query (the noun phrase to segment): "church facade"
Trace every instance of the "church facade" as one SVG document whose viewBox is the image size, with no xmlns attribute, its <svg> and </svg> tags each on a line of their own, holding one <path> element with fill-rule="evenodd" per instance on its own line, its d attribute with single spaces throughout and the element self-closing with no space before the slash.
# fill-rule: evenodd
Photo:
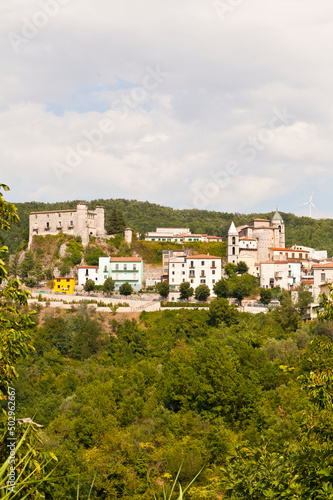
<svg viewBox="0 0 333 500">
<path fill-rule="evenodd" d="M 272 219 L 255 219 L 247 225 L 237 227 L 232 223 L 228 232 L 227 245 L 227 263 L 232 263 L 236 264 L 240 261 L 246 262 L 249 268 L 254 268 L 256 263 L 266 261 L 270 259 L 269 249 L 274 247 L 279 248 L 285 248 L 285 226 L 283 220 L 277 209 Z"/>
</svg>

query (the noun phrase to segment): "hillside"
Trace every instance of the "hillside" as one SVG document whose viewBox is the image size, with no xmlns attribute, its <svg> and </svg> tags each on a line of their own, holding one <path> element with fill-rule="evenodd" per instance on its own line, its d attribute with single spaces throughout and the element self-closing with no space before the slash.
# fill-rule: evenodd
<svg viewBox="0 0 333 500">
<path fill-rule="evenodd" d="M 228 229 L 232 220 L 238 225 L 244 224 L 255 218 L 271 218 L 274 212 L 266 213 L 239 214 L 193 209 L 176 210 L 171 208 L 150 203 L 133 200 L 117 199 L 100 199 L 89 202 L 91 210 L 98 205 L 104 206 L 106 210 L 106 220 L 114 207 L 124 214 L 127 225 L 140 233 L 155 230 L 156 227 L 189 227 L 192 232 L 214 234 L 226 238 Z M 307 217 L 298 217 L 293 214 L 281 212 L 286 225 L 286 245 L 290 246 L 294 243 L 311 246 L 319 250 L 328 249 L 329 256 L 333 256 L 333 219 L 314 220 Z M 19 227 L 13 227 L 9 233 L 2 235 L 12 254 L 21 245 L 23 241 L 28 239 L 29 212 L 33 211 L 75 208 L 80 199 L 72 201 L 55 203 L 28 202 L 16 204 L 21 221 Z"/>
</svg>

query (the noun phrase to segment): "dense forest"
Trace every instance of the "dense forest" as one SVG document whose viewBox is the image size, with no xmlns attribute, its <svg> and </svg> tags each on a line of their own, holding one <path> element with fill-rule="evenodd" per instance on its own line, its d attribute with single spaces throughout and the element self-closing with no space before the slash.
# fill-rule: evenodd
<svg viewBox="0 0 333 500">
<path fill-rule="evenodd" d="M 100 204 L 106 208 L 106 224 L 111 213 L 115 209 L 122 212 L 127 226 L 140 233 L 152 231 L 157 227 L 189 227 L 193 233 L 205 233 L 226 238 L 232 219 L 236 225 L 244 224 L 255 218 L 271 218 L 274 212 L 250 214 L 245 215 L 194 209 L 176 210 L 172 208 L 135 200 L 113 199 L 100 199 L 89 202 L 91 210 Z M 293 214 L 280 212 L 284 219 L 286 226 L 286 245 L 289 246 L 295 243 L 310 246 L 320 250 L 328 250 L 330 256 L 333 255 L 333 219 L 322 219 L 318 220 L 307 217 L 298 217 Z M 28 235 L 29 213 L 33 211 L 75 208 L 79 200 L 69 202 L 49 203 L 34 202 L 22 203 L 17 203 L 18 214 L 20 218 L 20 226 L 14 227 L 4 238 L 12 253 L 20 246 L 23 240 L 27 241 Z"/>
<path fill-rule="evenodd" d="M 92 311 L 86 302 L 63 311 L 37 305 L 33 311 L 27 302 L 28 293 L 20 289 L 20 281 L 10 278 L 4 260 L 7 249 L 0 247 L 0 389 L 0 478 L 1 498 L 41 500 L 138 500 L 167 499 L 210 500 L 222 498 L 243 499 L 286 499 L 333 500 L 333 293 L 323 301 L 319 319 L 307 324 L 301 322 L 302 301 L 294 303 L 289 292 L 281 292 L 279 308 L 255 315 L 240 312 L 222 296 L 214 300 L 204 309 L 180 309 L 130 315 Z M 0 192 L 0 231 L 7 231 L 18 221 L 14 206 L 5 202 Z M 69 242 L 68 250 L 75 259 L 80 247 Z"/>
<path fill-rule="evenodd" d="M 246 498 L 329 499 L 333 494 L 332 440 L 333 420 L 331 385 L 333 322 L 302 324 L 297 310 L 286 293 L 280 309 L 255 316 L 239 312 L 224 299 L 216 299 L 207 310 L 184 310 L 142 313 L 138 320 L 117 320 L 114 316 L 92 315 L 84 304 L 63 314 L 54 310 L 38 311 L 33 337 L 34 353 L 18 364 L 19 380 L 15 382 L 18 418 L 31 417 L 44 428 L 41 434 L 45 450 L 58 457 L 59 462 L 52 479 L 42 487 L 46 497 L 56 500 L 76 499 L 78 482 L 80 486 L 80 498 L 87 498 L 92 483 L 91 499 L 117 499 L 146 500 L 161 497 L 163 489 L 169 489 L 180 469 L 179 480 L 183 488 L 199 473 L 186 495 L 187 499 Z"/>
</svg>

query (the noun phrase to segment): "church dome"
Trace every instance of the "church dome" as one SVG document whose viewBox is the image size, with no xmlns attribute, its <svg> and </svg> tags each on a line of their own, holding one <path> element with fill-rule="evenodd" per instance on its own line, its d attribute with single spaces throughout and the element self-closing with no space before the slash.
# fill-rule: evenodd
<svg viewBox="0 0 333 500">
<path fill-rule="evenodd" d="M 283 222 L 283 221 L 282 217 L 278 211 L 278 209 L 276 209 L 276 211 L 272 219 L 272 223 L 274 221 L 279 222 Z"/>
</svg>

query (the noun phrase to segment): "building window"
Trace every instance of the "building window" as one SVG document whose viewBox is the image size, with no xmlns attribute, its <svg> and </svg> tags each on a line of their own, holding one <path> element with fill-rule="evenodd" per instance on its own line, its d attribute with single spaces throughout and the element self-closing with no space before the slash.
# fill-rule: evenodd
<svg viewBox="0 0 333 500">
<path fill-rule="evenodd" d="M 190 267 L 194 267 L 194 261 L 191 261 L 190 263 Z"/>
<path fill-rule="evenodd" d="M 88 269 L 86 269 L 85 275 L 88 276 L 89 272 L 88 273 Z"/>
<path fill-rule="evenodd" d="M 205 261 L 201 261 L 201 265 L 204 266 L 205 265 Z"/>
<path fill-rule="evenodd" d="M 136 264 L 133 264 L 133 270 L 136 270 L 137 269 Z"/>
<path fill-rule="evenodd" d="M 215 274 L 215 270 L 212 270 L 212 274 Z"/>
<path fill-rule="evenodd" d="M 174 278 L 172 278 L 172 282 L 174 282 Z"/>
<path fill-rule="evenodd" d="M 107 272 L 107 266 L 105 264 L 104 268 L 104 272 Z"/>
<path fill-rule="evenodd" d="M 73 221 L 70 221 L 70 226 L 73 226 Z"/>
<path fill-rule="evenodd" d="M 106 280 L 107 279 L 107 275 L 104 275 L 104 280 Z M 97 281 L 97 278 L 96 279 Z"/>
<path fill-rule="evenodd" d="M 115 266 L 115 270 L 119 270 L 119 264 L 116 264 Z"/>
<path fill-rule="evenodd" d="M 236 243 L 236 238 L 234 237 L 232 237 L 232 245 L 235 245 Z"/>
<path fill-rule="evenodd" d="M 205 279 L 201 279 L 200 282 L 201 284 L 205 284 L 206 282 L 206 280 Z"/>
<path fill-rule="evenodd" d="M 175 273 L 175 271 L 172 271 L 172 275 L 176 274 Z"/>
<path fill-rule="evenodd" d="M 182 264 L 182 268 L 183 267 L 186 265 Z"/>
<path fill-rule="evenodd" d="M 185 275 L 185 271 L 183 271 L 182 274 Z"/>
<path fill-rule="evenodd" d="M 192 283 L 195 281 L 192 279 L 189 281 Z"/>
<path fill-rule="evenodd" d="M 46 222 L 46 228 L 49 229 L 50 225 L 49 226 L 49 222 Z"/>
<path fill-rule="evenodd" d="M 61 227 L 61 221 L 59 221 L 58 224 L 59 227 Z"/>
<path fill-rule="evenodd" d="M 181 280 L 184 282 L 185 282 L 185 279 Z"/>
<path fill-rule="evenodd" d="M 215 280 L 213 278 L 212 283 L 215 284 Z"/>
<path fill-rule="evenodd" d="M 325 281 L 326 278 L 325 273 L 321 273 L 321 281 Z"/>
<path fill-rule="evenodd" d="M 172 265 L 173 269 L 175 266 L 173 263 Z"/>
<path fill-rule="evenodd" d="M 232 247 L 232 255 L 235 255 L 235 247 Z"/>
<path fill-rule="evenodd" d="M 303 254 L 301 252 L 299 255 L 300 260 L 301 259 L 303 258 Z"/>
<path fill-rule="evenodd" d="M 37 219 L 37 217 L 39 216 L 35 215 L 35 219 Z"/>
</svg>

